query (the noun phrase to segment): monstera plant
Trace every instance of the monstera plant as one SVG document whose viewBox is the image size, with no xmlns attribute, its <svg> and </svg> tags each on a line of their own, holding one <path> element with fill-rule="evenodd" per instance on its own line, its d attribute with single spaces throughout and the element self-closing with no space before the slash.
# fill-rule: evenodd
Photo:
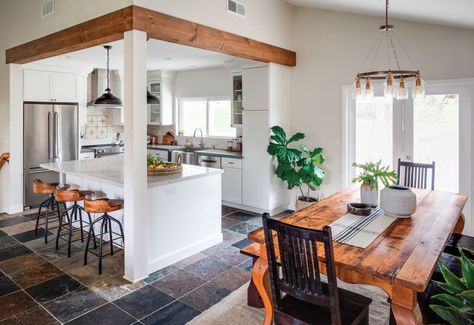
<svg viewBox="0 0 474 325">
<path fill-rule="evenodd" d="M 323 149 L 319 147 L 311 150 L 302 144 L 297 148 L 295 143 L 305 138 L 304 133 L 296 133 L 288 138 L 284 130 L 279 126 L 273 126 L 271 129 L 272 133 L 270 142 L 266 151 L 277 160 L 276 173 L 277 177 L 286 182 L 289 189 L 298 188 L 300 193 L 297 199 L 297 209 L 316 201 L 318 199 L 310 196 L 311 190 L 315 192 L 322 183 L 325 174 L 321 166 L 324 162 Z"/>
<path fill-rule="evenodd" d="M 474 324 L 474 265 L 472 261 L 466 257 L 463 249 L 460 249 L 461 254 L 460 261 L 461 263 L 462 277 L 458 277 L 454 274 L 445 266 L 439 262 L 439 267 L 445 281 L 445 283 L 438 283 L 438 285 L 445 293 L 438 294 L 431 297 L 431 299 L 443 303 L 442 305 L 432 304 L 429 306 L 437 315 L 450 324 L 455 325 L 461 325 Z"/>
</svg>

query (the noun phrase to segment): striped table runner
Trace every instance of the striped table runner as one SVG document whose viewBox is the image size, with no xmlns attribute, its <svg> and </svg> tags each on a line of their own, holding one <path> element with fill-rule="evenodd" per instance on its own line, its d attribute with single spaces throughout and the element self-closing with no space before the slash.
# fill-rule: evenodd
<svg viewBox="0 0 474 325">
<path fill-rule="evenodd" d="M 332 230 L 333 240 L 342 243 L 358 247 L 364 248 L 371 244 L 380 234 L 394 222 L 394 221 L 398 219 L 384 214 L 383 210 L 379 208 L 374 208 L 369 216 L 362 216 L 354 215 L 349 213 L 329 224 Z"/>
</svg>

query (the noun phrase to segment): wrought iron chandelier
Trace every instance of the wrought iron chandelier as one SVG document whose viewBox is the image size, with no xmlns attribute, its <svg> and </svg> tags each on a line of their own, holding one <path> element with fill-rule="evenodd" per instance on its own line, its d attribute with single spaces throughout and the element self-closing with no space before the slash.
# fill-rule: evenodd
<svg viewBox="0 0 474 325">
<path fill-rule="evenodd" d="M 379 27 L 380 34 L 368 54 L 359 71 L 368 66 L 368 72 L 358 72 L 355 81 L 356 95 L 357 99 L 371 98 L 374 94 L 373 81 L 384 80 L 384 94 L 385 98 L 408 99 L 411 88 L 413 98 L 417 98 L 424 97 L 425 93 L 424 88 L 424 83 L 419 70 L 394 32 L 394 25 L 389 25 L 389 0 L 386 0 L 385 24 Z M 383 47 L 385 47 L 387 52 L 387 69 L 373 70 L 373 66 Z M 399 62 L 400 56 L 397 46 L 399 47 L 411 63 L 413 70 L 409 69 L 402 69 Z"/>
</svg>

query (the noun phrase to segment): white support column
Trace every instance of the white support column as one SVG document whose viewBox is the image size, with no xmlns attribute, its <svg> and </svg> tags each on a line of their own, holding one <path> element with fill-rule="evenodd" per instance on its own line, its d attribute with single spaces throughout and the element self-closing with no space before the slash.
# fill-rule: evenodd
<svg viewBox="0 0 474 325">
<path fill-rule="evenodd" d="M 8 213 L 12 214 L 23 211 L 23 136 L 23 71 L 20 64 L 9 64 L 9 96 L 10 118 L 10 139 L 9 143 L 10 157 L 10 162 L 8 166 L 9 170 L 9 202 Z"/>
<path fill-rule="evenodd" d="M 148 212 L 148 202 L 146 162 L 147 148 L 146 144 L 147 122 L 146 85 L 147 36 L 145 32 L 133 30 L 124 33 L 124 85 L 125 115 L 124 119 L 125 131 L 125 159 L 124 192 L 125 207 L 124 216 L 125 246 L 125 278 L 133 283 L 148 276 L 148 249 L 149 245 Z"/>
</svg>

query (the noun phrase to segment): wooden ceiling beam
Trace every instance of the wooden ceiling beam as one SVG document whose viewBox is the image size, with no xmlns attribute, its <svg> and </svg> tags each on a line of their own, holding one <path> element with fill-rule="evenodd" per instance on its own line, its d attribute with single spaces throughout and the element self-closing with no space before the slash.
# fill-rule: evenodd
<svg viewBox="0 0 474 325">
<path fill-rule="evenodd" d="M 289 66 L 296 66 L 296 53 L 292 51 L 227 32 L 136 6 L 130 6 L 68 28 L 10 49 L 6 50 L 6 64 L 13 63 L 22 64 L 63 54 L 123 39 L 123 33 L 133 29 L 147 32 L 149 38 L 185 45 L 263 62 L 271 62 Z"/>
</svg>

